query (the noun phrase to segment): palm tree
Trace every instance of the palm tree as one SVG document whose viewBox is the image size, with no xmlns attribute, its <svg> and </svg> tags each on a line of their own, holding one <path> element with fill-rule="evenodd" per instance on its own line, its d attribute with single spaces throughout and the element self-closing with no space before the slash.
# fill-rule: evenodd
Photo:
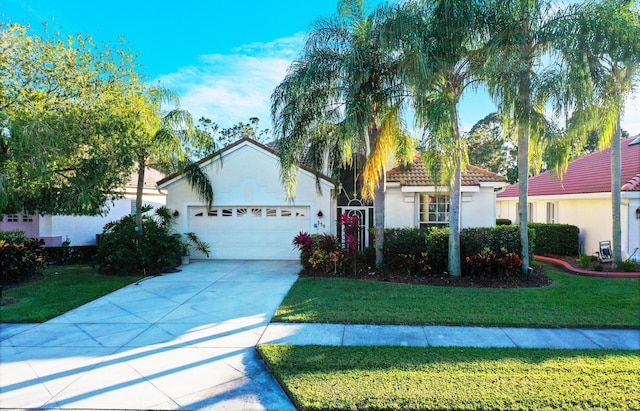
<svg viewBox="0 0 640 411">
<path fill-rule="evenodd" d="M 485 50 L 484 77 L 490 93 L 507 122 L 505 129 L 515 128 L 518 142 L 519 221 L 520 225 L 521 255 L 523 262 L 523 274 L 529 269 L 528 207 L 528 180 L 532 158 L 534 167 L 539 166 L 544 139 L 552 123 L 545 115 L 544 111 L 547 103 L 554 99 L 560 102 L 565 95 L 553 95 L 554 91 L 559 90 L 560 74 L 567 68 L 562 66 L 562 56 L 553 50 L 554 42 L 560 39 L 579 35 L 561 28 L 569 26 L 560 23 L 576 18 L 580 5 L 572 5 L 563 9 L 551 0 L 487 0 L 486 24 L 489 31 L 490 39 Z"/>
<path fill-rule="evenodd" d="M 374 201 L 376 264 L 379 268 L 383 264 L 382 246 L 384 239 L 384 194 L 385 164 L 408 137 L 403 128 L 401 113 L 403 92 L 396 75 L 397 64 L 393 54 L 384 53 L 377 33 L 380 23 L 368 12 L 363 0 L 339 0 L 337 15 L 317 19 L 313 24 L 300 57 L 292 63 L 284 80 L 276 88 L 271 95 L 274 132 L 280 157 L 282 181 L 291 197 L 295 194 L 296 173 L 303 150 L 310 143 L 314 168 L 319 171 L 329 169 L 334 175 L 339 167 L 351 164 L 355 154 L 361 153 L 366 155 L 363 173 L 362 197 Z"/>
<path fill-rule="evenodd" d="M 424 0 L 417 3 L 406 3 L 398 8 L 387 20 L 389 39 L 399 49 L 402 56 L 401 77 L 412 93 L 418 126 L 424 130 L 426 137 L 423 144 L 426 149 L 422 156 L 435 181 L 443 181 L 449 185 L 450 193 L 448 273 L 460 277 L 460 206 L 461 170 L 466 162 L 466 153 L 459 128 L 459 116 L 458 105 L 464 91 L 478 81 L 472 64 L 482 39 L 480 19 L 482 5 L 481 1 L 455 0 Z"/>
<path fill-rule="evenodd" d="M 554 147 L 554 156 L 549 157 L 554 161 L 549 165 L 554 167 L 561 173 L 566 168 L 572 146 L 583 147 L 592 131 L 598 132 L 600 146 L 611 146 L 612 233 L 613 255 L 614 265 L 621 260 L 621 163 L 620 152 L 621 138 L 620 119 L 624 111 L 625 101 L 637 83 L 640 72 L 640 19 L 636 2 L 621 0 L 607 0 L 598 3 L 588 2 L 576 19 L 566 22 L 564 29 L 580 35 L 559 38 L 555 45 L 571 63 L 572 70 L 567 71 L 564 90 L 568 90 L 572 111 L 564 141 Z"/>
<path fill-rule="evenodd" d="M 146 94 L 138 95 L 137 114 L 138 126 L 133 137 L 134 152 L 136 157 L 138 177 L 136 199 L 136 225 L 140 230 L 142 226 L 142 199 L 145 171 L 147 167 L 156 163 L 166 165 L 171 163 L 172 169 L 166 171 L 184 172 L 191 185 L 210 206 L 213 201 L 213 190 L 207 174 L 202 171 L 198 165 L 185 156 L 185 148 L 189 145 L 198 145 L 203 143 L 204 133 L 198 133 L 194 126 L 192 118 L 188 111 L 179 109 L 179 98 L 173 91 L 159 87 L 151 87 Z M 166 104 L 176 107 L 165 113 L 163 109 Z"/>
<path fill-rule="evenodd" d="M 640 18 L 637 4 L 632 1 L 607 0 L 600 3 L 588 3 L 582 21 L 584 31 L 589 35 L 581 37 L 580 49 L 584 54 L 594 85 L 595 103 L 596 112 L 594 126 L 600 133 L 601 144 L 609 144 L 611 148 L 612 237 L 612 253 L 614 266 L 622 259 L 621 232 L 621 137 L 620 120 L 624 112 L 625 102 L 637 83 L 640 72 Z"/>
</svg>

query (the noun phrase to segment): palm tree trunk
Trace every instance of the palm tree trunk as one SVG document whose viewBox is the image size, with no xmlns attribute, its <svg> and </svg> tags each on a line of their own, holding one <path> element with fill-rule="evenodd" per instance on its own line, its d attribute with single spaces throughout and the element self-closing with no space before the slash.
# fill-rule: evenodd
<svg viewBox="0 0 640 411">
<path fill-rule="evenodd" d="M 138 160 L 138 177 L 136 195 L 136 217 L 135 215 L 136 228 L 141 236 L 142 230 L 142 202 L 146 164 L 145 158 L 139 155 Z"/>
<path fill-rule="evenodd" d="M 617 267 L 617 262 L 622 260 L 621 245 L 621 159 L 621 140 L 620 117 L 618 116 L 616 128 L 611 141 L 611 187 L 612 209 L 612 245 L 613 267 Z"/>
<path fill-rule="evenodd" d="M 375 245 L 376 267 L 381 270 L 382 269 L 384 260 L 383 255 L 385 208 L 385 192 L 384 188 L 385 182 L 385 176 L 386 170 L 384 170 L 378 185 L 374 191 L 374 207 Z"/>
<path fill-rule="evenodd" d="M 460 251 L 460 215 L 461 197 L 460 193 L 461 189 L 461 162 L 459 156 L 456 162 L 456 166 L 453 183 L 451 187 L 450 199 L 449 222 L 449 227 L 450 231 L 449 235 L 448 264 L 448 271 L 450 275 L 458 277 L 461 276 Z"/>
<path fill-rule="evenodd" d="M 374 239 L 376 263 L 376 268 L 381 271 L 383 267 L 383 255 L 385 208 L 385 195 L 386 169 L 383 164 L 381 174 L 374 188 L 374 196 L 373 200 L 374 206 L 374 230 L 375 232 Z M 366 155 L 369 156 L 375 145 L 379 132 L 378 128 L 374 125 L 366 130 L 367 135 L 366 144 Z"/>
<path fill-rule="evenodd" d="M 448 271 L 451 276 L 461 277 L 460 249 L 461 247 L 460 240 L 460 228 L 461 220 L 460 216 L 461 200 L 461 176 L 462 148 L 458 123 L 458 116 L 456 103 L 451 103 L 450 110 L 453 116 L 453 136 L 456 149 L 454 179 L 451 185 L 449 217 L 449 227 L 450 231 L 449 235 L 448 254 Z"/>
<path fill-rule="evenodd" d="M 523 275 L 527 275 L 530 263 L 529 248 L 528 225 L 529 220 L 528 211 L 528 175 L 529 163 L 528 159 L 529 151 L 529 125 L 527 121 L 525 125 L 520 121 L 518 125 L 518 172 L 519 194 L 519 229 L 521 245 L 521 258 L 523 263 L 522 270 Z"/>
</svg>

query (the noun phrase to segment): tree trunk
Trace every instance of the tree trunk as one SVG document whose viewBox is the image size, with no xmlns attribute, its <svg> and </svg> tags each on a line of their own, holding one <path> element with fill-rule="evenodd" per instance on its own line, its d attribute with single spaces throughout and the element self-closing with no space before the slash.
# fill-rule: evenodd
<svg viewBox="0 0 640 411">
<path fill-rule="evenodd" d="M 617 122 L 616 129 L 612 136 L 611 145 L 611 187 L 612 209 L 612 247 L 613 267 L 617 267 L 617 262 L 622 260 L 621 231 L 621 140 L 620 117 L 618 117 Z"/>
<path fill-rule="evenodd" d="M 449 221 L 450 235 L 449 233 L 448 266 L 448 271 L 450 275 L 458 277 L 461 276 L 460 251 L 460 225 L 461 187 L 461 162 L 459 156 L 456 162 L 456 166 L 453 184 L 451 186 L 450 200 Z"/>
<path fill-rule="evenodd" d="M 140 235 L 142 232 L 142 202 L 146 164 L 145 158 L 139 155 L 138 160 L 138 176 L 136 196 L 136 213 L 135 217 L 136 227 Z"/>
<path fill-rule="evenodd" d="M 462 146 L 458 123 L 458 111 L 454 102 L 450 107 L 450 111 L 453 115 L 453 130 L 456 150 L 455 157 L 455 164 L 454 179 L 451 185 L 450 192 L 449 227 L 450 231 L 449 235 L 448 254 L 448 271 L 451 276 L 461 277 L 460 248 L 461 248 L 460 239 L 460 231 L 461 185 Z"/>
<path fill-rule="evenodd" d="M 383 267 L 384 258 L 383 257 L 384 230 L 385 210 L 385 192 L 384 188 L 385 182 L 385 174 L 386 170 L 383 170 L 383 174 L 374 191 L 374 212 L 375 242 L 376 268 L 381 270 Z"/>
<path fill-rule="evenodd" d="M 528 175 L 529 163 L 528 159 L 529 151 L 529 123 L 521 124 L 522 119 L 518 125 L 518 172 L 519 194 L 519 227 L 521 246 L 522 271 L 523 275 L 527 275 L 530 264 L 529 248 L 528 225 L 529 220 L 528 211 Z"/>
</svg>

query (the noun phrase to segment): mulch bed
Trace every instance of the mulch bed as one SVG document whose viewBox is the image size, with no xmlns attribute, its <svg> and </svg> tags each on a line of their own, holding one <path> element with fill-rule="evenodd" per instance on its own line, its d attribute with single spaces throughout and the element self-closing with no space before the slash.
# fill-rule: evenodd
<svg viewBox="0 0 640 411">
<path fill-rule="evenodd" d="M 327 273 L 310 270 L 301 272 L 300 277 L 346 278 L 420 285 L 486 288 L 527 288 L 542 287 L 550 285 L 553 281 L 546 275 L 543 268 L 539 267 L 534 267 L 533 272 L 528 276 L 517 275 L 504 278 L 499 278 L 496 276 L 466 276 L 456 277 L 448 275 L 410 275 L 405 273 L 389 271 L 382 274 L 376 273 L 371 274 L 345 275 L 337 275 L 333 273 Z"/>
<path fill-rule="evenodd" d="M 573 267 L 583 270 L 599 271 L 604 272 L 618 272 L 622 270 L 612 268 L 612 262 L 604 263 L 600 263 L 594 260 L 589 267 L 585 268 L 580 262 L 578 256 L 547 255 L 550 257 L 556 259 L 561 260 L 568 263 Z M 554 269 L 558 269 L 560 271 L 566 271 L 566 270 L 557 265 L 554 265 Z M 635 272 L 640 272 L 640 264 L 637 264 Z"/>
</svg>

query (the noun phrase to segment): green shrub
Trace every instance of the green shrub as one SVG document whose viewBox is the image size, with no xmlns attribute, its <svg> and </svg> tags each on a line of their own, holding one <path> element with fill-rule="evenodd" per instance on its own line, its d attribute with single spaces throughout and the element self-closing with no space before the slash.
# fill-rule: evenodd
<svg viewBox="0 0 640 411">
<path fill-rule="evenodd" d="M 44 253 L 44 241 L 22 237 L 21 241 L 16 241 L 12 242 L 4 239 L 0 239 L 0 283 L 4 284 L 21 281 L 30 277 L 46 265 L 46 257 Z M 20 239 L 14 236 L 14 241 Z"/>
<path fill-rule="evenodd" d="M 479 253 L 486 247 L 497 252 L 503 248 L 520 254 L 521 246 L 519 230 L 519 226 L 499 226 L 494 228 L 485 227 L 473 228 L 466 228 L 461 231 L 461 255 L 466 258 Z M 531 229 L 528 230 L 529 236 L 529 255 L 532 256 L 534 248 L 537 243 L 537 232 Z"/>
<path fill-rule="evenodd" d="M 535 253 L 539 255 L 576 255 L 579 251 L 579 228 L 572 225 L 558 224 L 529 223 L 529 227 L 534 229 L 536 234 L 536 240 Z"/>
<path fill-rule="evenodd" d="M 448 256 L 448 242 L 449 228 L 428 227 L 430 228 L 395 228 L 385 230 L 385 241 L 383 247 L 385 267 L 389 269 L 398 269 L 410 274 L 425 274 L 430 273 L 439 274 L 447 270 Z"/>
<path fill-rule="evenodd" d="M 586 269 L 589 268 L 593 260 L 593 257 L 589 255 L 584 254 L 580 254 L 579 257 L 579 261 L 581 266 Z"/>
<path fill-rule="evenodd" d="M 512 223 L 513 222 L 509 219 L 496 219 L 496 224 L 497 226 L 504 225 L 511 225 Z"/>
<path fill-rule="evenodd" d="M 10 243 L 20 243 L 24 241 L 26 239 L 25 232 L 20 230 L 13 230 L 9 231 L 0 231 L 0 240 L 4 240 Z"/>
<path fill-rule="evenodd" d="M 78 246 L 63 246 L 47 247 L 44 250 L 47 257 L 47 261 L 51 264 L 58 264 L 62 265 L 73 264 L 89 264 L 95 262 L 98 252 L 98 245 Z"/>
<path fill-rule="evenodd" d="M 637 263 L 633 260 L 629 259 L 625 260 L 618 259 L 616 262 L 617 268 L 625 272 L 632 272 L 636 271 L 637 267 Z"/>
<path fill-rule="evenodd" d="M 142 221 L 142 233 L 136 230 L 135 215 L 128 215 L 117 221 L 106 224 L 103 231 L 98 248 L 98 261 L 101 271 L 111 274 L 129 275 L 140 272 L 150 275 L 157 275 L 169 268 L 179 265 L 183 247 L 180 234 L 172 232 L 175 218 L 162 206 L 153 215 L 143 214 Z M 145 213 L 150 211 L 151 207 L 144 207 Z"/>
</svg>

